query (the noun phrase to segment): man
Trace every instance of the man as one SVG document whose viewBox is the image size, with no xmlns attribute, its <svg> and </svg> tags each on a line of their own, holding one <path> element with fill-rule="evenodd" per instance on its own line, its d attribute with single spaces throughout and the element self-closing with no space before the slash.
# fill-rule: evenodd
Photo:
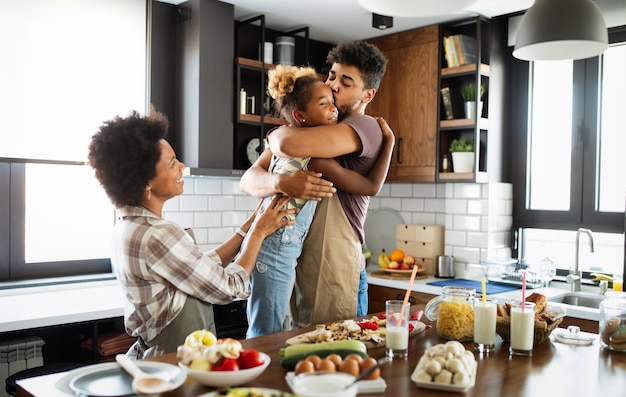
<svg viewBox="0 0 626 397">
<path fill-rule="evenodd" d="M 265 153 L 242 177 L 240 186 L 243 191 L 258 197 L 267 196 L 279 192 L 289 196 L 320 200 L 298 263 L 292 311 L 295 326 L 299 327 L 367 314 L 367 284 L 364 258 L 362 254 L 363 228 L 370 196 L 356 195 L 337 189 L 337 195 L 332 195 L 335 189 L 317 173 L 311 171 L 291 174 L 268 174 Z M 297 127 L 283 126 L 273 131 L 268 137 L 270 152 L 281 157 L 314 157 L 309 166 L 310 170 L 323 171 L 325 166 L 314 158 L 326 159 L 334 158 L 344 167 L 354 170 L 364 175 L 368 175 L 380 152 L 383 134 L 377 120 L 364 114 L 367 106 L 374 97 L 386 68 L 387 59 L 374 45 L 361 41 L 340 44 L 330 51 L 327 60 L 332 66 L 326 82 L 332 89 L 341 120 L 339 124 L 307 128 L 305 133 Z"/>
</svg>

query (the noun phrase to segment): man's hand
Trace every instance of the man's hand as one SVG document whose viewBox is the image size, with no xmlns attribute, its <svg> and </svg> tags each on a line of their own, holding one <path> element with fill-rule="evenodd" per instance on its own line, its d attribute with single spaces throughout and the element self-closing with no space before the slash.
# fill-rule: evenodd
<svg viewBox="0 0 626 397">
<path fill-rule="evenodd" d="M 308 170 L 303 170 L 292 173 L 281 174 L 280 184 L 279 188 L 282 193 L 290 197 L 300 198 L 318 201 L 323 198 L 330 197 L 336 192 L 336 188 L 334 188 L 332 182 L 326 180 L 321 178 L 322 174 Z"/>
</svg>

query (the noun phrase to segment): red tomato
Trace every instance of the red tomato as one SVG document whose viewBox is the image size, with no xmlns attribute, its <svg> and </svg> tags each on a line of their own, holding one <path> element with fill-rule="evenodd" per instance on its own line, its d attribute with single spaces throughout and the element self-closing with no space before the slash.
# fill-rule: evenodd
<svg viewBox="0 0 626 397">
<path fill-rule="evenodd" d="M 240 354 L 238 361 L 241 368 L 244 369 L 256 367 L 261 365 L 264 363 L 264 359 L 256 349 L 248 348 L 243 350 Z"/>
<path fill-rule="evenodd" d="M 237 359 L 231 358 L 222 358 L 219 362 L 213 365 L 212 370 L 213 371 L 237 371 L 241 368 L 240 367 Z"/>
</svg>

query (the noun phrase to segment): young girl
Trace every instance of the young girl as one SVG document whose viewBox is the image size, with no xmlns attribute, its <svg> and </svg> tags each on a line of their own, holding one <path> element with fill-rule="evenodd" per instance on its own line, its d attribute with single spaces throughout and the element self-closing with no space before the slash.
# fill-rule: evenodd
<svg viewBox="0 0 626 397">
<path fill-rule="evenodd" d="M 289 304 L 295 280 L 295 267 L 315 211 L 316 201 L 291 198 L 286 206 L 296 209 L 295 224 L 280 229 L 265 239 L 258 256 L 256 265 L 252 275 L 252 291 L 248 303 L 248 319 L 249 325 L 247 337 L 254 337 L 281 331 L 290 327 Z M 268 94 L 275 100 L 274 105 L 281 115 L 293 126 L 308 127 L 337 123 L 338 112 L 334 104 L 333 93 L 330 87 L 318 79 L 314 69 L 282 65 L 278 65 L 269 72 Z M 370 195 L 377 193 L 384 182 L 388 169 L 394 144 L 393 134 L 385 123 L 381 122 L 385 143 L 375 166 L 367 178 L 354 171 L 343 168 L 333 159 L 315 159 L 317 171 L 323 171 L 325 177 L 333 182 L 335 186 L 350 193 Z M 267 157 L 271 156 L 268 170 L 275 173 L 289 173 L 306 170 L 311 158 L 280 158 L 271 154 L 268 148 L 257 161 L 266 161 Z"/>
</svg>

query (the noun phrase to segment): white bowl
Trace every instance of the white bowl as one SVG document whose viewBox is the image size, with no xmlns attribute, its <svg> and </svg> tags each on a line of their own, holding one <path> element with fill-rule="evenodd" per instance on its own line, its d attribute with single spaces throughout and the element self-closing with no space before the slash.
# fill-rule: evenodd
<svg viewBox="0 0 626 397">
<path fill-rule="evenodd" d="M 209 371 L 193 370 L 179 362 L 179 366 L 185 370 L 190 377 L 199 383 L 208 386 L 214 387 L 237 386 L 244 384 L 253 380 L 259 376 L 269 365 L 271 361 L 270 357 L 266 354 L 261 352 L 260 354 L 264 360 L 264 364 L 250 369 L 243 369 L 236 371 Z"/>
<path fill-rule="evenodd" d="M 355 377 L 347 373 L 335 372 L 319 372 L 305 373 L 295 376 L 291 385 L 291 389 L 297 396 L 304 397 L 355 397 L 358 392 L 358 384 L 354 383 Z"/>
</svg>

